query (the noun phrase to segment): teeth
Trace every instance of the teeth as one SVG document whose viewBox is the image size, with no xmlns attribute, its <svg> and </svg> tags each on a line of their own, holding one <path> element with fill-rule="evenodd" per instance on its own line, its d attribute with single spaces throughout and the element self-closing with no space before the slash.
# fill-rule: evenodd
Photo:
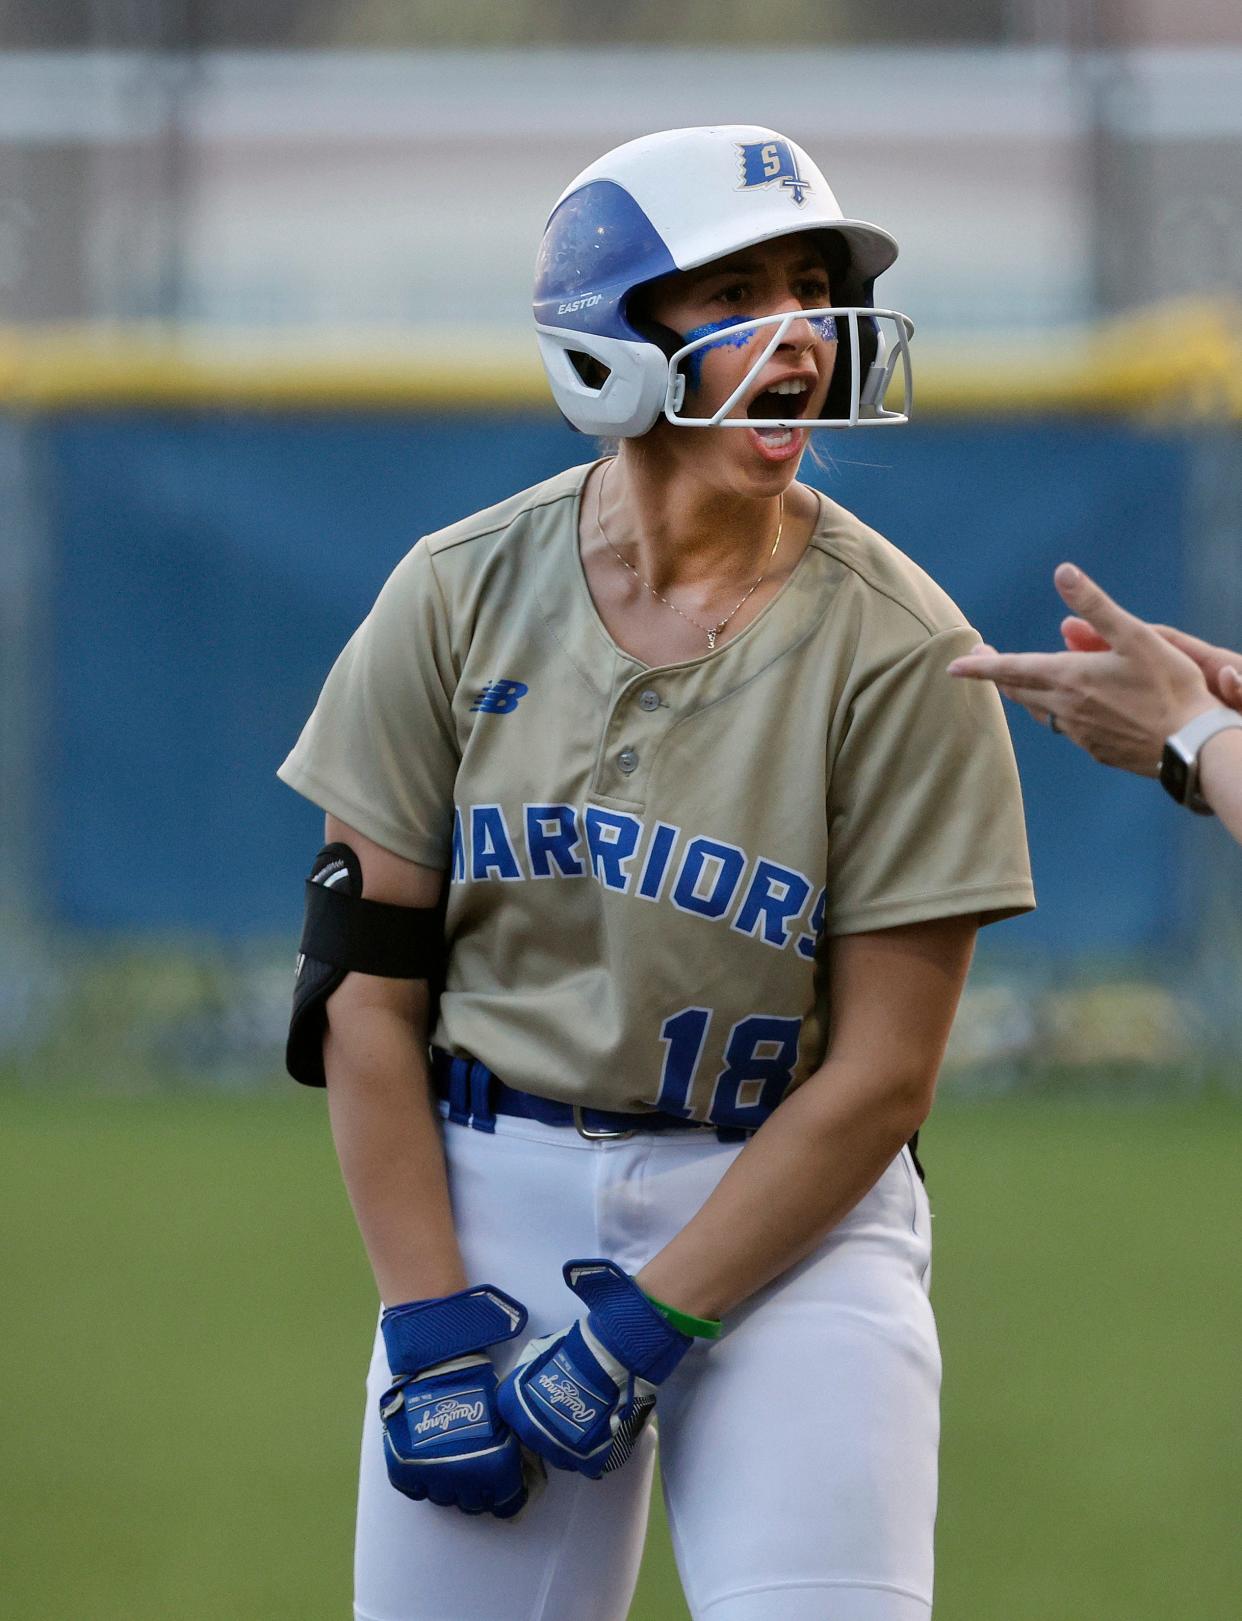
<svg viewBox="0 0 1242 1621">
<path fill-rule="evenodd" d="M 784 395 L 792 395 L 806 393 L 810 385 L 805 380 L 789 379 L 772 386 L 767 392 Z"/>
<path fill-rule="evenodd" d="M 770 447 L 779 449 L 787 447 L 792 441 L 793 435 L 792 430 L 785 428 L 761 428 L 756 430 Z"/>
</svg>

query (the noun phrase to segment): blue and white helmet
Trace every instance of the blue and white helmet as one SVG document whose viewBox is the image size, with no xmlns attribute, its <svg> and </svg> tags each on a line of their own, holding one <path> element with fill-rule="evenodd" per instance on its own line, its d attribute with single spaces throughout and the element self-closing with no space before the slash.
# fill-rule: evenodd
<svg viewBox="0 0 1242 1621">
<path fill-rule="evenodd" d="M 830 233 L 829 263 L 834 306 L 800 314 L 821 320 L 838 338 L 838 358 L 822 419 L 790 419 L 789 425 L 837 427 L 907 421 L 912 392 L 908 343 L 914 326 L 903 314 L 874 308 L 874 281 L 898 256 L 894 238 L 874 224 L 845 218 L 821 171 L 799 146 L 768 129 L 747 124 L 668 130 L 625 143 L 583 170 L 560 197 L 545 227 L 536 267 L 534 311 L 540 351 L 557 405 L 574 428 L 592 435 L 630 437 L 646 433 L 661 415 L 682 426 L 774 426 L 774 418 L 727 417 L 775 350 L 795 316 L 772 316 L 730 323 L 773 333 L 741 385 L 711 418 L 680 415 L 686 387 L 682 364 L 695 350 L 717 341 L 710 335 L 691 342 L 630 312 L 634 290 L 671 272 L 693 269 L 756 244 L 796 233 Z M 883 402 L 900 360 L 904 377 L 900 410 L 888 410 Z"/>
</svg>

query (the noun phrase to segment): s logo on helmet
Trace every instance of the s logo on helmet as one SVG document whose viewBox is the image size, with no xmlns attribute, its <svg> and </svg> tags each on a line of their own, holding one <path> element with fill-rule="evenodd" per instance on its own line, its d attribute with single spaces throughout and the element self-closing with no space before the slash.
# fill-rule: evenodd
<svg viewBox="0 0 1242 1621">
<path fill-rule="evenodd" d="M 787 190 L 793 202 L 800 207 L 804 205 L 811 186 L 798 172 L 796 160 L 788 143 L 779 139 L 738 145 L 741 179 L 738 189 L 764 188 L 776 184 Z"/>
</svg>

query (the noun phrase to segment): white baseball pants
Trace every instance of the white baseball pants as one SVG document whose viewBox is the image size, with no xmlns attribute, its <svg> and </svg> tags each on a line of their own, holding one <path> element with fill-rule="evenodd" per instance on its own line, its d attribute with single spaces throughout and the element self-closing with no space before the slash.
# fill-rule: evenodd
<svg viewBox="0 0 1242 1621">
<path fill-rule="evenodd" d="M 812 1255 L 733 1313 L 719 1342 L 696 1344 L 658 1394 L 659 1458 L 678 1568 L 694 1621 L 926 1621 L 931 1612 L 940 1358 L 928 1291 L 931 1222 L 926 1196 L 904 1149 L 873 1189 Z M 367 1385 L 356 1546 L 356 1621 L 625 1621 L 641 1558 L 655 1455 L 650 1429 L 625 1467 L 597 1482 L 556 1470 L 516 1520 L 503 1522 L 408 1500 L 389 1485 L 382 1454 L 377 1402 L 391 1379 L 378 1332 Z M 492 1135 L 446 1122 L 444 1136 L 457 1225 L 471 1282 L 496 1284 L 528 1305 L 530 1335 L 558 1331 L 580 1313 L 560 1274 L 565 1259 L 605 1255 L 633 1274 L 693 1216 L 741 1148 L 707 1132 L 648 1134 L 621 1141 L 588 1142 L 572 1130 L 501 1116 Z M 497 1349 L 496 1362 L 505 1372 L 525 1339 Z"/>
</svg>

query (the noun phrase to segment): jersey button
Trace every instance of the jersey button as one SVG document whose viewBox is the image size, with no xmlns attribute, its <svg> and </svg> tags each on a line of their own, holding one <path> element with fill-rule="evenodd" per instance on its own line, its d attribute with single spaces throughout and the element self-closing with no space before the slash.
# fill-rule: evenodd
<svg viewBox="0 0 1242 1621">
<path fill-rule="evenodd" d="M 657 692 L 647 688 L 641 692 L 638 699 L 639 708 L 646 712 L 653 712 L 659 708 L 661 700 Z"/>
<path fill-rule="evenodd" d="M 628 775 L 634 771 L 638 764 L 638 755 L 633 749 L 624 749 L 617 755 L 617 765 L 623 774 Z"/>
</svg>

